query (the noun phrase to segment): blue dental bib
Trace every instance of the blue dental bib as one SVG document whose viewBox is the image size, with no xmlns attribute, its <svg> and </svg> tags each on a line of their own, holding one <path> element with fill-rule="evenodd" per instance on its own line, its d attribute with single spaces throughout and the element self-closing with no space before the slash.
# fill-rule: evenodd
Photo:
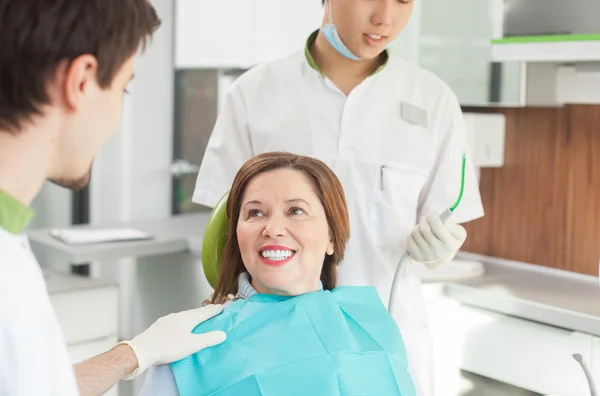
<svg viewBox="0 0 600 396">
<path fill-rule="evenodd" d="M 227 340 L 219 345 L 202 351 L 171 364 L 180 395 L 243 396 L 337 396 L 385 395 L 416 396 L 416 390 L 408 370 L 407 357 L 402 337 L 396 324 L 385 308 L 374 287 L 340 287 L 330 291 L 320 291 L 292 297 L 257 294 L 246 300 L 237 300 L 216 317 L 197 326 L 194 333 L 222 330 L 227 333 Z"/>
</svg>

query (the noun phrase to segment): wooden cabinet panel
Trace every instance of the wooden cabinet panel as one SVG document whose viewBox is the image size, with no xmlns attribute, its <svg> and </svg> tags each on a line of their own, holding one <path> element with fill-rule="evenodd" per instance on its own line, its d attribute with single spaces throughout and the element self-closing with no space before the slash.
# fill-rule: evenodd
<svg viewBox="0 0 600 396">
<path fill-rule="evenodd" d="M 469 235 L 463 250 L 472 252 L 593 275 L 598 275 L 598 262 L 600 258 L 600 106 L 584 105 L 574 105 L 557 108 L 522 108 L 496 109 L 491 111 L 506 114 L 505 166 L 499 168 L 481 169 L 480 189 L 486 214 L 484 218 L 465 224 Z"/>
</svg>

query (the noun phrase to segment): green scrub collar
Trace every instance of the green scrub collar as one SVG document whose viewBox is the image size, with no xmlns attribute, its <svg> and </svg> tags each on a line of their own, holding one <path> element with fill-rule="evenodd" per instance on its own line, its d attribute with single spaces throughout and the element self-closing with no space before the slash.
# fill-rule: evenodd
<svg viewBox="0 0 600 396">
<path fill-rule="evenodd" d="M 307 61 L 310 66 L 322 76 L 323 74 L 318 66 L 315 61 L 310 52 L 310 48 L 315 41 L 318 35 L 319 31 L 318 29 L 311 34 L 307 40 L 305 48 L 305 56 Z M 385 56 L 385 60 L 382 65 L 381 64 L 373 74 L 376 74 L 382 70 L 387 65 L 389 58 L 389 50 L 385 48 L 384 52 Z"/>
<path fill-rule="evenodd" d="M 4 229 L 8 232 L 16 235 L 21 233 L 25 230 L 34 214 L 34 211 L 19 202 L 6 193 L 0 190 L 0 227 Z"/>
</svg>

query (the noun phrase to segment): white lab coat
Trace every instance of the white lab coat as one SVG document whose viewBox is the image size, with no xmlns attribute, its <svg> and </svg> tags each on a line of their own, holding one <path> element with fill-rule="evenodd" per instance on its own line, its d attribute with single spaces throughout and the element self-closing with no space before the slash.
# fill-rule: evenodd
<svg viewBox="0 0 600 396">
<path fill-rule="evenodd" d="M 467 141 L 461 110 L 455 96 L 443 82 L 431 73 L 391 56 L 383 70 L 366 79 L 346 97 L 333 83 L 309 65 L 302 50 L 289 56 L 258 66 L 242 75 L 231 87 L 210 139 L 198 176 L 193 201 L 212 207 L 230 187 L 236 173 L 242 164 L 256 154 L 272 151 L 287 151 L 321 159 L 333 169 L 341 181 L 347 198 L 351 225 L 351 234 L 344 260 L 339 269 L 339 285 L 370 285 L 376 287 L 383 301 L 387 305 L 394 272 L 400 258 L 406 248 L 405 239 L 421 216 L 433 211 L 439 212 L 453 204 L 459 192 L 462 151 L 468 152 Z M 398 310 L 393 313 L 407 345 L 408 353 L 421 394 L 432 395 L 431 356 L 426 309 L 419 280 L 408 266 L 402 278 L 399 289 Z M 469 221 L 484 215 L 473 165 L 468 161 L 464 196 L 452 219 L 457 222 Z M 427 112 L 427 124 L 415 122 L 414 109 L 422 115 Z M 413 117 L 403 112 L 408 108 L 413 110 Z"/>
<path fill-rule="evenodd" d="M 30 250 L 27 238 L 23 235 L 13 235 L 0 228 L 0 395 L 5 396 L 37 395 L 52 396 L 77 396 L 78 392 L 76 381 L 63 336 L 49 298 L 41 269 Z"/>
</svg>

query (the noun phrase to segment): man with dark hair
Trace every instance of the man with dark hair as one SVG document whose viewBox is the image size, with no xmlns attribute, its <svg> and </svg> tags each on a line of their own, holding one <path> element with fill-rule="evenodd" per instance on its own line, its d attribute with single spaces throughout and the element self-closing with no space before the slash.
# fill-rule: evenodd
<svg viewBox="0 0 600 396">
<path fill-rule="evenodd" d="M 59 326 L 48 297 L 43 276 L 23 232 L 33 214 L 28 207 L 47 179 L 67 188 L 82 188 L 89 182 L 91 164 L 96 153 L 116 128 L 120 120 L 123 95 L 133 76 L 135 54 L 161 25 L 154 9 L 146 0 L 0 0 L 0 395 L 95 395 L 104 393 L 120 380 L 133 378 L 154 364 L 173 362 L 207 347 L 221 343 L 226 337 L 222 332 L 195 335 L 190 332 L 197 324 L 219 313 L 222 306 L 212 306 L 171 315 L 158 320 L 145 332 L 131 340 L 119 344 L 106 353 L 72 367 Z"/>
</svg>

